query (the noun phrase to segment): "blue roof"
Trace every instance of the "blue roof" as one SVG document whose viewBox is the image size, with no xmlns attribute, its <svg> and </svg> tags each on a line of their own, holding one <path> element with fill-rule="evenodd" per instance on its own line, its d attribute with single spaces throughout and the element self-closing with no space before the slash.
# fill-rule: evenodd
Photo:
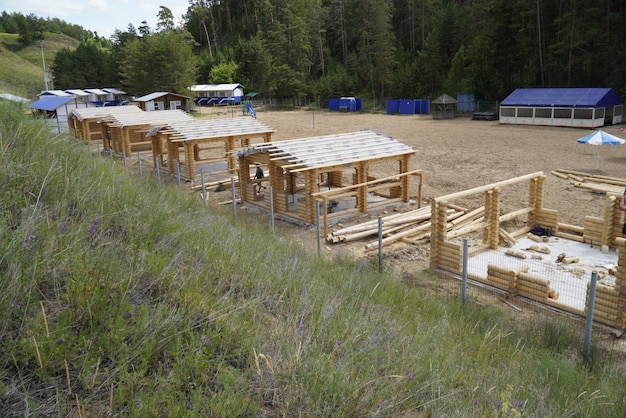
<svg viewBox="0 0 626 418">
<path fill-rule="evenodd" d="M 617 105 L 624 104 L 624 102 L 614 90 L 609 88 L 527 88 L 525 89 L 517 89 L 501 102 L 501 106 L 522 106 L 545 107 L 591 107 L 595 108 L 606 107 L 611 107 Z"/>
<path fill-rule="evenodd" d="M 69 97 L 47 96 L 42 96 L 40 99 L 29 105 L 29 108 L 48 111 L 52 111 L 60 107 L 73 100 L 74 100 L 74 97 Z"/>
</svg>

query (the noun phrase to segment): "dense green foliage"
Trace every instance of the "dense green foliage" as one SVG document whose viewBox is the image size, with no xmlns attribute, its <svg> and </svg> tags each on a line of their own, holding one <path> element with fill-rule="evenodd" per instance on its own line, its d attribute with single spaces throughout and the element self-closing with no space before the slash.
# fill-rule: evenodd
<svg viewBox="0 0 626 418">
<path fill-rule="evenodd" d="M 149 28 L 144 20 L 136 31 L 131 22 L 126 30 L 117 29 L 110 40 L 96 39 L 96 43 L 112 52 L 107 56 L 112 62 L 107 68 L 115 69 L 109 76 L 133 94 L 185 84 L 176 82 L 169 63 L 161 62 L 159 54 L 149 55 L 150 61 L 140 61 L 147 54 L 137 50 L 135 40 L 148 41 L 160 33 L 174 31 L 187 34 L 193 39 L 193 62 L 185 61 L 177 71 L 198 69 L 190 83 L 219 83 L 235 80 L 266 98 L 286 99 L 297 103 L 304 98 L 321 100 L 342 95 L 355 95 L 378 101 L 390 98 L 413 97 L 433 98 L 441 94 L 474 93 L 478 99 L 493 102 L 501 100 L 517 87 L 611 87 L 626 95 L 626 50 L 620 47 L 626 37 L 626 3 L 618 1 L 599 2 L 594 0 L 298 0 L 192 0 L 179 28 L 168 7 L 160 6 L 157 28 Z M 51 22 L 31 17 L 3 15 L 0 27 L 15 29 L 17 21 L 27 19 L 33 24 L 31 31 L 50 31 Z M 83 55 L 77 52 L 75 57 L 64 54 L 81 71 L 89 71 Z M 162 38 L 156 42 L 176 43 L 186 50 L 190 44 L 184 36 L 176 40 Z M 60 71 L 54 74 L 60 88 L 80 88 L 76 85 L 67 85 Z M 225 63 L 235 64 L 236 72 L 212 71 Z M 138 86 L 136 80 L 149 73 L 162 73 L 149 76 L 145 86 Z M 142 65 L 128 64 L 128 60 L 136 61 Z M 186 88 L 175 92 L 186 94 Z"/>
<path fill-rule="evenodd" d="M 609 357 L 594 357 L 592 369 L 580 367 L 581 325 L 554 316 L 548 321 L 517 323 L 508 310 L 471 303 L 461 306 L 457 295 L 448 295 L 427 272 L 417 272 L 406 284 L 390 271 L 379 273 L 375 263 L 338 257 L 330 261 L 270 230 L 266 219 L 254 224 L 249 217 L 233 219 L 229 209 L 202 206 L 201 201 L 154 178 L 125 170 L 117 158 L 100 158 L 72 137 L 51 134 L 41 121 L 26 119 L 22 108 L 0 104 L 0 385 L 0 409 L 4 416 L 184 416 L 195 417 L 276 416 L 551 416 L 620 417 L 626 414 L 623 389 L 626 379 Z"/>
</svg>

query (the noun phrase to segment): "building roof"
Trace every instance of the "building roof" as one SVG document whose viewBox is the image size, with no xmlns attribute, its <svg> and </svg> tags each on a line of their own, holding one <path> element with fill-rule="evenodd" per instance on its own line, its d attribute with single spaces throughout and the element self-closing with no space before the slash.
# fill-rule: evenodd
<svg viewBox="0 0 626 418">
<path fill-rule="evenodd" d="M 526 89 L 517 89 L 501 102 L 501 106 L 522 106 L 545 107 L 609 107 L 625 103 L 614 90 L 609 88 L 528 88 Z"/>
<path fill-rule="evenodd" d="M 457 100 L 450 96 L 446 94 L 444 94 L 432 101 L 432 104 L 445 104 L 443 105 L 450 104 L 456 104 Z"/>
<path fill-rule="evenodd" d="M 81 108 L 72 109 L 70 112 L 70 116 L 75 116 L 81 123 L 84 119 L 104 117 L 116 114 L 131 113 L 140 113 L 144 111 L 137 106 L 133 105 L 126 105 L 122 106 L 109 106 L 103 107 Z"/>
<path fill-rule="evenodd" d="M 190 97 L 182 95 L 176 93 L 164 92 L 154 92 L 134 99 L 133 101 L 142 102 L 146 102 L 154 100 L 162 97 L 168 95 L 177 96 L 182 98 L 191 99 Z"/>
<path fill-rule="evenodd" d="M 37 96 L 51 96 L 66 97 L 70 97 L 73 95 L 62 90 L 45 90 L 47 91 L 43 91 Z"/>
<path fill-rule="evenodd" d="M 393 138 L 383 135 L 371 130 L 363 130 L 356 132 L 265 143 L 255 145 L 245 150 L 239 151 L 234 155 L 243 156 L 258 153 L 269 153 L 272 159 L 282 161 L 284 167 L 290 168 L 292 172 L 339 165 L 347 165 L 357 162 L 398 156 L 416 153 L 414 149 Z"/>
<path fill-rule="evenodd" d="M 102 90 L 108 93 L 115 94 L 117 94 L 122 95 L 127 93 L 125 92 L 115 88 L 103 88 Z"/>
<path fill-rule="evenodd" d="M 162 111 L 139 112 L 112 114 L 106 116 L 102 118 L 102 121 L 109 124 L 114 127 L 124 127 L 150 125 L 157 126 L 166 125 L 170 123 L 179 122 L 191 121 L 194 119 L 182 110 L 160 110 Z M 113 107 L 107 109 L 112 109 Z"/>
<path fill-rule="evenodd" d="M 234 90 L 238 88 L 243 88 L 242 84 L 234 83 L 228 84 L 209 84 L 193 85 L 188 88 L 192 91 L 225 91 Z"/>
<path fill-rule="evenodd" d="M 177 122 L 154 128 L 146 136 L 153 136 L 160 132 L 168 133 L 172 138 L 172 142 L 177 142 L 198 139 L 224 138 L 225 137 L 271 133 L 275 131 L 264 124 L 251 117 L 238 117 L 234 118 L 209 120 L 195 120 L 188 122 Z"/>
<path fill-rule="evenodd" d="M 69 90 L 65 90 L 65 92 L 76 96 L 88 96 L 91 94 L 81 89 L 67 89 Z"/>
<path fill-rule="evenodd" d="M 84 89 L 84 91 L 90 94 L 99 95 L 105 95 L 109 94 L 105 91 L 101 89 L 97 88 L 87 88 L 89 89 Z"/>
<path fill-rule="evenodd" d="M 52 111 L 64 105 L 69 102 L 74 100 L 74 97 L 70 96 L 65 97 L 51 96 L 41 96 L 40 99 L 36 101 L 29 105 L 29 108 L 39 110 Z"/>
</svg>

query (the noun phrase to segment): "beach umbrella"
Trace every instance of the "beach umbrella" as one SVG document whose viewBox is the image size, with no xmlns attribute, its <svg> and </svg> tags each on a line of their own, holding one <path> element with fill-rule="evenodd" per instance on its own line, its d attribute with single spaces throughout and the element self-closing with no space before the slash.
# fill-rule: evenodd
<svg viewBox="0 0 626 418">
<path fill-rule="evenodd" d="M 589 144 L 593 145 L 598 146 L 598 150 L 596 160 L 596 171 L 599 167 L 600 153 L 600 145 L 617 145 L 626 143 L 626 140 L 610 134 L 602 130 L 598 130 L 594 132 L 577 140 L 578 143 Z"/>
</svg>

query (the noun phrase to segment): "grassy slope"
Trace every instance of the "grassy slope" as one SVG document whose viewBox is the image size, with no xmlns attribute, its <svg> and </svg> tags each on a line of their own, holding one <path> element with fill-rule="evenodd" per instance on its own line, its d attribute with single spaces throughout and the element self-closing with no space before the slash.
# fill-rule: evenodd
<svg viewBox="0 0 626 418">
<path fill-rule="evenodd" d="M 232 219 L 229 210 L 203 207 L 196 199 L 149 178 L 125 172 L 119 161 L 87 156 L 84 147 L 65 137 L 51 135 L 38 122 L 20 121 L 21 115 L 3 108 L 0 133 L 0 410 L 48 416 L 453 416 L 624 416 L 623 389 L 626 379 L 605 359 L 590 372 L 580 367 L 580 332 L 557 320 L 518 326 L 508 311 L 471 304 L 461 308 L 457 298 L 437 291 L 427 272 L 417 274 L 414 287 L 408 287 L 389 272 L 379 275 L 376 267 L 359 260 L 323 260 L 258 225 Z"/>
<path fill-rule="evenodd" d="M 31 98 L 45 89 L 43 78 L 41 51 L 39 43 L 22 49 L 17 43 L 18 35 L 14 34 L 0 33 L 0 92 L 9 93 Z M 75 49 L 79 42 L 64 35 L 47 33 L 44 42 L 44 55 L 47 68 L 52 64 L 56 53 L 63 48 Z"/>
</svg>

